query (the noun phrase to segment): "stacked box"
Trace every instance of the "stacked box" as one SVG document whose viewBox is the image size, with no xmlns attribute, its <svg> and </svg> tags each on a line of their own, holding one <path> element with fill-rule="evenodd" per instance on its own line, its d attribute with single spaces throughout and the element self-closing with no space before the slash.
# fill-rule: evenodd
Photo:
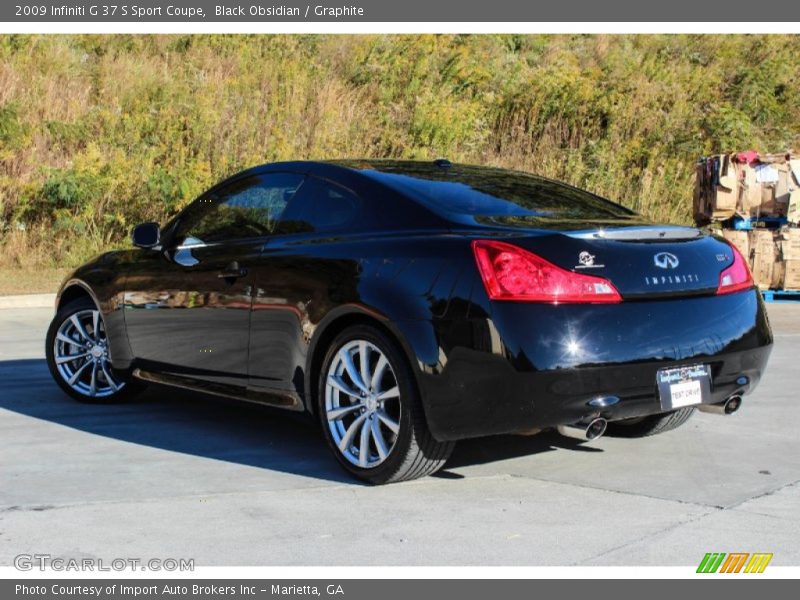
<svg viewBox="0 0 800 600">
<path fill-rule="evenodd" d="M 694 216 L 699 225 L 721 220 L 724 226 L 744 227 L 748 230 L 723 229 L 722 234 L 747 259 L 755 282 L 762 289 L 800 289 L 800 229 L 794 226 L 800 224 L 800 158 L 792 158 L 792 153 L 772 154 L 758 154 L 754 150 L 740 153 L 716 155 L 702 159 L 697 166 L 697 175 L 694 196 Z M 764 225 L 780 229 L 767 229 Z"/>
<path fill-rule="evenodd" d="M 785 226 L 778 230 L 758 229 L 747 232 L 725 230 L 722 235 L 735 246 L 748 259 L 754 280 L 760 289 L 782 289 L 789 290 L 800 289 L 800 228 Z"/>
<path fill-rule="evenodd" d="M 800 229 L 784 227 L 776 235 L 780 256 L 780 260 L 782 267 L 782 276 L 779 283 L 776 287 L 780 289 L 800 289 Z"/>
<path fill-rule="evenodd" d="M 786 265 L 784 261 L 776 261 L 773 266 L 772 279 L 770 287 L 772 289 L 782 289 L 784 285 L 786 269 Z"/>
<path fill-rule="evenodd" d="M 740 187 L 738 183 L 738 173 L 737 166 L 728 155 L 719 155 L 704 159 L 697 164 L 694 197 L 694 216 L 697 223 L 703 224 L 713 221 L 720 221 L 728 219 L 735 215 L 740 201 Z"/>
<path fill-rule="evenodd" d="M 787 205 L 787 219 L 789 223 L 800 224 L 800 159 L 790 159 L 788 162 L 789 167 L 786 179 L 786 186 L 778 188 L 778 192 L 781 196 L 786 198 L 785 201 Z"/>
<path fill-rule="evenodd" d="M 749 261 L 750 257 L 750 236 L 748 231 L 726 229 L 722 231 L 723 237 L 739 250 L 739 251 L 745 259 Z"/>
<path fill-rule="evenodd" d="M 761 289 L 769 289 L 774 286 L 773 277 L 776 263 L 780 262 L 780 258 L 779 249 L 775 239 L 775 231 L 766 229 L 758 229 L 749 232 L 749 244 L 751 249 L 750 262 L 751 271 L 756 285 Z"/>
<path fill-rule="evenodd" d="M 758 155 L 755 151 L 746 153 L 714 155 L 703 159 L 698 163 L 694 197 L 694 216 L 698 225 L 716 221 L 725 221 L 737 215 L 744 218 L 774 217 L 785 218 L 790 223 L 800 223 L 800 159 L 793 159 L 791 153 Z"/>
</svg>

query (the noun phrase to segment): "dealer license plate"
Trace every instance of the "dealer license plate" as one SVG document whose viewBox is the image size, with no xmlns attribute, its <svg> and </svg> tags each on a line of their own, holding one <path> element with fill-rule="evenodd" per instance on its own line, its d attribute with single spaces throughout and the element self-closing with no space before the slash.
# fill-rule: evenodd
<svg viewBox="0 0 800 600">
<path fill-rule="evenodd" d="M 710 400 L 711 390 L 711 378 L 709 369 L 707 365 L 691 365 L 682 367 L 659 370 L 657 374 L 657 383 L 662 409 L 666 411 L 688 406 L 696 405 Z"/>
</svg>

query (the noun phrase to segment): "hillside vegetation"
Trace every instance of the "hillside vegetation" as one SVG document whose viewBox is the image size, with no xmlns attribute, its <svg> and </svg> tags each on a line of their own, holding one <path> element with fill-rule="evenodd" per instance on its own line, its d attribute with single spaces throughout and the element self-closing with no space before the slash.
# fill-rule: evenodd
<svg viewBox="0 0 800 600">
<path fill-rule="evenodd" d="M 517 168 L 561 179 L 612 198 L 658 221 L 689 222 L 694 161 L 705 153 L 752 148 L 775 152 L 800 145 L 800 36 L 672 36 L 668 35 L 578 36 L 503 35 L 469 36 L 4 36 L 0 37 L 0 267 L 73 265 L 104 249 L 125 244 L 131 225 L 144 220 L 164 220 L 213 182 L 247 166 L 274 160 L 337 157 L 436 158 Z"/>
</svg>

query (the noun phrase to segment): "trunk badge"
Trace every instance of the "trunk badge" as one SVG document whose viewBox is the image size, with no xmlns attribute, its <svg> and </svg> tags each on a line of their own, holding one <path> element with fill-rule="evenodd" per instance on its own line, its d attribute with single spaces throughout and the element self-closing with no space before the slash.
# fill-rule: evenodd
<svg viewBox="0 0 800 600">
<path fill-rule="evenodd" d="M 668 252 L 661 252 L 654 255 L 654 263 L 656 267 L 663 269 L 676 269 L 679 265 L 679 259 L 675 255 Z"/>
<path fill-rule="evenodd" d="M 578 261 L 580 264 L 575 267 L 576 269 L 593 268 L 602 268 L 606 265 L 600 264 L 595 264 L 595 255 L 593 255 L 587 251 L 581 251 L 578 257 Z"/>
</svg>

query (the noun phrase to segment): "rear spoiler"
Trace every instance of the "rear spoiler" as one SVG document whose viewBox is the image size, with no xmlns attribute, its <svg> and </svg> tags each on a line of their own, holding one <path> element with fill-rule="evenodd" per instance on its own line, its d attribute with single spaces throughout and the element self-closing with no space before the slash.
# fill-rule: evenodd
<svg viewBox="0 0 800 600">
<path fill-rule="evenodd" d="M 637 227 L 628 227 L 564 233 L 570 237 L 581 239 L 603 239 L 623 241 L 671 241 L 695 239 L 704 236 L 703 232 L 694 227 L 674 226 L 639 226 Z"/>
</svg>

